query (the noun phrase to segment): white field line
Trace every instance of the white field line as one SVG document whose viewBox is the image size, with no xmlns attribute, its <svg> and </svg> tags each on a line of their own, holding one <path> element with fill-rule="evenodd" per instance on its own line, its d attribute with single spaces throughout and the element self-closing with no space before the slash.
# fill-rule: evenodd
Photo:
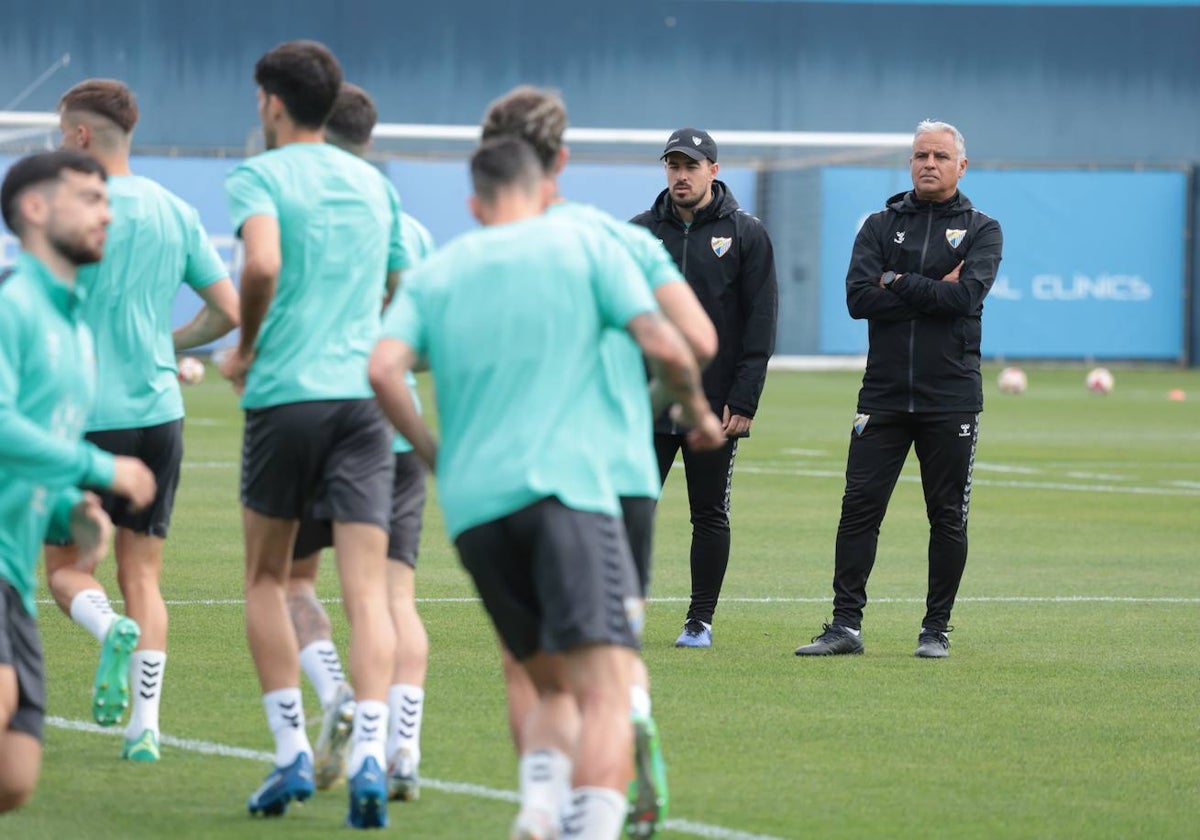
<svg viewBox="0 0 1200 840">
<path fill-rule="evenodd" d="M 180 738 L 164 734 L 159 741 L 163 746 L 224 758 L 236 758 L 268 763 L 275 759 L 272 753 L 199 740 Z M 681 819 L 668 819 L 665 824 L 666 829 L 711 840 L 784 840 L 773 836 L 757 834 Z M 421 787 L 446 793 L 517 804 L 519 800 L 519 793 L 467 783 L 445 781 L 421 777 Z M 48 715 L 44 722 L 56 728 L 114 737 L 124 735 L 120 728 L 104 728 L 92 723 Z"/>
<path fill-rule="evenodd" d="M 1200 483 L 1184 481 L 1170 481 L 1164 486 L 1123 485 L 1111 483 L 1095 483 L 1025 480 L 1010 480 L 987 478 L 988 471 L 1034 475 L 1041 472 L 1035 468 L 994 464 L 977 464 L 973 482 L 974 486 L 1022 489 L 1036 489 L 1090 493 L 1188 497 L 1200 497 Z M 844 468 L 830 469 L 803 468 L 786 462 L 752 461 L 738 463 L 734 470 L 739 473 L 770 475 L 788 475 L 811 478 L 845 479 Z M 183 464 L 184 468 L 201 469 L 231 469 L 240 467 L 237 461 L 189 461 Z M 1082 479 L 1103 479 L 1110 482 L 1122 480 L 1120 475 L 1068 471 L 1064 473 L 1067 477 Z M 901 475 L 900 482 L 919 483 L 920 477 L 912 475 Z M 675 466 L 682 466 L 682 461 L 677 460 Z M 805 450 L 786 450 L 799 453 Z"/>
</svg>

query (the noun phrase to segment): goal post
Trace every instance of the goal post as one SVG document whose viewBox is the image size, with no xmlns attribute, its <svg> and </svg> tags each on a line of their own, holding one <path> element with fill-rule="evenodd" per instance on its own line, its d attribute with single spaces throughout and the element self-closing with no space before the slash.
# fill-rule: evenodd
<svg viewBox="0 0 1200 840">
<path fill-rule="evenodd" d="M 0 154 L 23 154 L 36 151 L 45 151 L 55 147 L 59 128 L 59 118 L 56 113 L 46 112 L 11 111 L 0 111 Z"/>
</svg>

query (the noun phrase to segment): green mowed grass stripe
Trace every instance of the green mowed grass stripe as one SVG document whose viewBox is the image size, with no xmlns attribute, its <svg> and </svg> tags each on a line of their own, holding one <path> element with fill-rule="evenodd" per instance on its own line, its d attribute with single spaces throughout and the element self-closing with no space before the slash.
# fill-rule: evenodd
<svg viewBox="0 0 1200 840">
<path fill-rule="evenodd" d="M 696 825 L 776 838 L 1193 838 L 1200 763 L 1194 737 L 1200 698 L 1200 519 L 1193 496 L 1200 487 L 1200 370 L 1114 366 L 1117 388 L 1106 398 L 1085 392 L 1083 367 L 1028 366 L 1029 392 L 1017 398 L 997 394 L 988 368 L 971 510 L 970 556 L 954 616 L 950 659 L 930 663 L 913 657 L 926 588 L 926 523 L 916 458 L 910 457 L 883 523 L 864 621 L 864 656 L 811 661 L 793 655 L 830 617 L 829 592 L 845 455 L 860 374 L 771 372 L 751 437 L 740 445 L 732 490 L 733 548 L 710 651 L 674 649 L 690 588 L 688 512 L 684 476 L 673 469 L 659 507 L 653 598 L 647 610 L 644 653 L 671 775 L 673 820 L 662 838 L 697 836 Z M 173 607 L 162 711 L 163 728 L 179 740 L 232 745 L 261 757 L 272 747 L 244 635 L 238 468 L 242 419 L 230 389 L 210 372 L 208 381 L 187 390 L 186 466 L 166 554 L 163 588 Z M 233 760 L 164 744 L 162 763 L 141 767 L 117 760 L 120 739 L 50 727 L 39 791 L 24 811 L 3 818 L 4 837 L 193 838 L 327 837 L 345 819 L 345 792 L 323 793 L 277 822 L 250 820 L 244 801 L 266 773 L 265 760 Z M 516 787 L 516 759 L 509 741 L 494 633 L 445 535 L 432 481 L 418 568 L 420 603 L 431 644 L 421 768 L 428 777 L 505 793 Z M 393 829 L 408 838 L 502 838 L 516 809 L 510 800 L 444 795 L 431 787 L 428 797 L 390 809 Z M 46 652 L 49 714 L 68 721 L 87 718 L 97 643 L 47 602 L 39 614 Z M 344 653 L 348 635 L 330 559 L 318 585 Z M 111 593 L 117 593 L 111 558 L 99 570 Z M 431 417 L 437 407 L 425 376 L 418 379 Z M 1166 401 L 1172 387 L 1189 392 L 1186 402 Z M 304 687 L 310 723 L 320 707 Z"/>
</svg>

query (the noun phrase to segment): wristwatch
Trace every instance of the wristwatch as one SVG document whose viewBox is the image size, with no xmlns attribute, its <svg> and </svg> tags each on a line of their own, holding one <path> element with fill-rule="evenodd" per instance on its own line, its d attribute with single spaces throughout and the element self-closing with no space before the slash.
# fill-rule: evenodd
<svg viewBox="0 0 1200 840">
<path fill-rule="evenodd" d="M 890 289 L 893 284 L 898 278 L 902 276 L 893 271 L 889 270 L 882 275 L 881 282 L 883 289 Z"/>
</svg>

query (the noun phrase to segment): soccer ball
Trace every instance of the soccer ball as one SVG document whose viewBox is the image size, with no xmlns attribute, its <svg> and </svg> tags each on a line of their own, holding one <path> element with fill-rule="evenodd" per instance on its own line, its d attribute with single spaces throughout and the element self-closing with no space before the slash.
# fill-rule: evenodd
<svg viewBox="0 0 1200 840">
<path fill-rule="evenodd" d="M 200 383 L 203 379 L 205 374 L 205 366 L 198 358 L 191 356 L 185 356 L 180 359 L 178 363 L 178 378 L 182 383 L 192 385 Z"/>
<path fill-rule="evenodd" d="M 1092 369 L 1088 374 L 1085 381 L 1087 389 L 1093 392 L 1101 394 L 1109 394 L 1113 390 L 1114 384 L 1114 378 L 1111 372 L 1105 368 L 1100 367 Z"/>
<path fill-rule="evenodd" d="M 1014 394 L 1023 394 L 1027 388 L 1028 383 L 1026 374 L 1023 370 L 1017 367 L 1006 367 L 1000 372 L 997 382 L 999 390 L 1003 393 Z"/>
</svg>

